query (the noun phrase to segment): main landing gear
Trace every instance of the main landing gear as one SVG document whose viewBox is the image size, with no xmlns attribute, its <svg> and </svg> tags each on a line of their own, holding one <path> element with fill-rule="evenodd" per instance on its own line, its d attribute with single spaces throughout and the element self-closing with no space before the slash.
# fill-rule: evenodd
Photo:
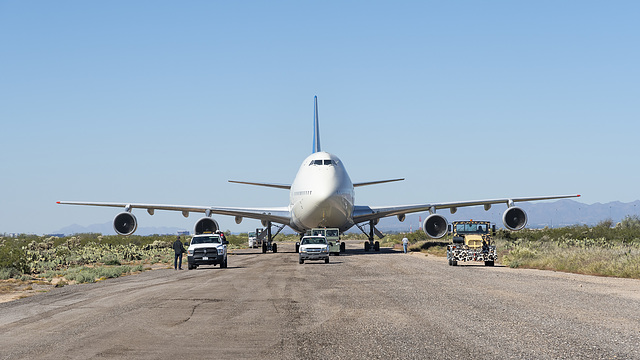
<svg viewBox="0 0 640 360">
<path fill-rule="evenodd" d="M 262 253 L 266 253 L 268 251 L 273 251 L 273 253 L 277 253 L 277 244 L 273 242 L 273 238 L 279 234 L 283 229 L 284 225 L 280 226 L 276 226 L 277 230 L 275 234 L 273 236 L 271 230 L 272 223 L 269 221 L 266 226 L 267 232 L 267 239 L 263 241 L 262 246 Z"/>
<path fill-rule="evenodd" d="M 368 236 L 368 240 L 364 244 L 364 250 L 367 252 L 372 250 L 375 251 L 380 251 L 380 246 L 378 241 L 374 241 L 374 231 L 381 239 L 383 236 L 375 227 L 375 223 L 372 219 L 369 223 L 369 230 L 368 234 L 360 225 L 356 225 L 364 234 Z"/>
</svg>

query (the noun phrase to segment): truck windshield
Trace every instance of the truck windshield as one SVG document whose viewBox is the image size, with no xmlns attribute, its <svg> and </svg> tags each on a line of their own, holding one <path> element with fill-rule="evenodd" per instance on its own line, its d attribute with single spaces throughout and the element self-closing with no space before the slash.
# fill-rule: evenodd
<svg viewBox="0 0 640 360">
<path fill-rule="evenodd" d="M 488 232 L 488 227 L 490 227 L 486 224 L 470 224 L 467 223 L 463 224 L 456 224 L 456 232 L 459 234 L 487 234 Z"/>
<path fill-rule="evenodd" d="M 329 237 L 338 237 L 339 235 L 339 230 L 327 230 L 326 232 L 326 236 Z"/>
<path fill-rule="evenodd" d="M 317 244 L 327 245 L 326 244 L 326 239 L 322 237 L 314 237 L 312 238 L 304 238 L 302 241 L 302 245 Z"/>
<path fill-rule="evenodd" d="M 221 243 L 220 238 L 219 236 L 207 236 L 205 237 L 197 237 L 192 239 L 191 244 L 195 244 L 212 243 Z"/>
</svg>

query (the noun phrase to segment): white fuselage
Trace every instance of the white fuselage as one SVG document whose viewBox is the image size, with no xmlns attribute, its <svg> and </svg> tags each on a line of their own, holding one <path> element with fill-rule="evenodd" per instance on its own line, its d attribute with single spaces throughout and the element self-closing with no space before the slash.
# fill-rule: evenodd
<svg viewBox="0 0 640 360">
<path fill-rule="evenodd" d="M 341 232 L 350 228 L 354 225 L 352 217 L 354 205 L 354 186 L 339 158 L 327 152 L 315 152 L 304 160 L 291 186 L 290 197 L 291 227 L 295 230 L 300 232 L 317 227 L 333 227 L 340 228 Z"/>
</svg>

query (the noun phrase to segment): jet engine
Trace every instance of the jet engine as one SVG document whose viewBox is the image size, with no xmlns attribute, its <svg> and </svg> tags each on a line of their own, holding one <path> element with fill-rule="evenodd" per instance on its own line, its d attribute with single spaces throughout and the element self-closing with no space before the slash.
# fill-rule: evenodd
<svg viewBox="0 0 640 360">
<path fill-rule="evenodd" d="M 522 230 L 527 223 L 527 217 L 526 213 L 523 209 L 513 206 L 515 207 L 509 207 L 503 214 L 503 223 L 507 229 L 514 231 Z"/>
<path fill-rule="evenodd" d="M 205 233 L 213 233 L 219 230 L 219 224 L 213 219 L 209 217 L 203 217 L 196 222 L 194 226 L 194 233 L 197 235 Z"/>
<path fill-rule="evenodd" d="M 448 224 L 447 220 L 443 216 L 436 214 L 432 214 L 426 218 L 423 222 L 423 229 L 428 236 L 432 238 L 437 239 L 443 237 L 447 232 Z"/>
<path fill-rule="evenodd" d="M 136 231 L 137 227 L 137 222 L 136 218 L 132 213 L 128 212 L 124 212 L 117 214 L 113 221 L 113 227 L 117 234 L 127 236 L 132 234 Z"/>
</svg>

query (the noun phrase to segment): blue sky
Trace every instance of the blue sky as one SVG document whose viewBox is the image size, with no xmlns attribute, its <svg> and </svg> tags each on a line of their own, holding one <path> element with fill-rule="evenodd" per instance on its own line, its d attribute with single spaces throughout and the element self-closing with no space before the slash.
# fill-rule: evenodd
<svg viewBox="0 0 640 360">
<path fill-rule="evenodd" d="M 383 205 L 578 193 L 584 203 L 639 200 L 638 134 L 640 130 L 640 26 L 637 21 L 640 5 L 637 1 L 395 1 L 255 1 L 153 1 L 65 2 L 0 0 L 0 232 L 47 233 L 71 224 L 88 225 L 112 220 L 118 210 L 55 205 L 57 200 L 76 200 L 234 206 L 285 206 L 289 200 L 287 191 L 230 184 L 228 179 L 289 183 L 312 146 L 313 96 L 318 95 L 322 149 L 340 156 L 354 182 L 402 177 L 407 181 L 357 189 L 357 204 Z M 153 217 L 137 211 L 140 226 L 178 226 L 190 230 L 197 217 L 159 211 Z M 240 231 L 258 227 L 259 221 L 246 220 L 237 226 L 231 217 L 217 216 L 222 228 Z"/>
</svg>

